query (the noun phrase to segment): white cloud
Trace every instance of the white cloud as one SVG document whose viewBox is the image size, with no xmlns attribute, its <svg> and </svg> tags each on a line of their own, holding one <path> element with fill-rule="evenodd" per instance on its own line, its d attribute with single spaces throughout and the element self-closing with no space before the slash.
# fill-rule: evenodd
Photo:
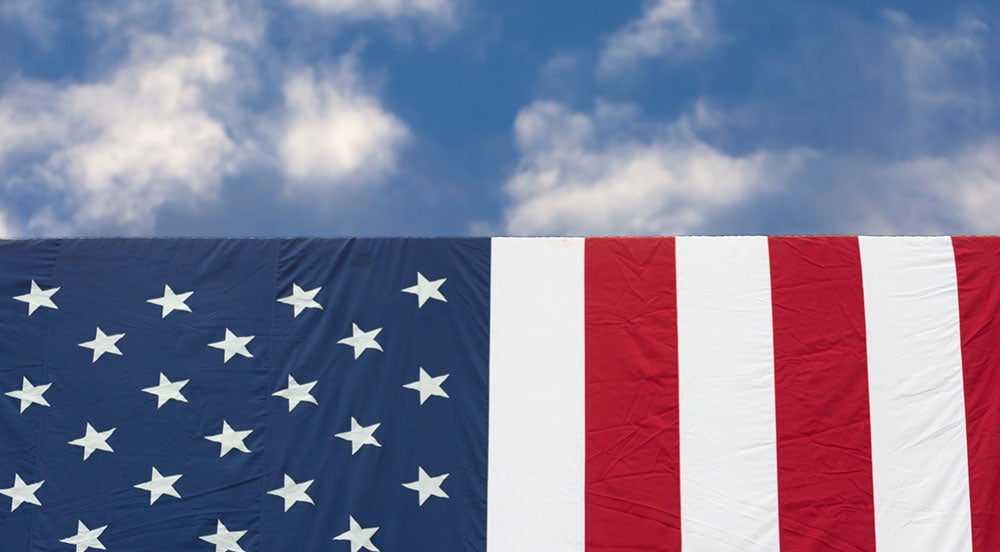
<svg viewBox="0 0 1000 552">
<path fill-rule="evenodd" d="M 239 147 L 229 136 L 224 122 L 211 112 L 207 99 L 218 85 L 224 87 L 232 76 L 225 48 L 213 42 L 200 42 L 184 52 L 163 51 L 158 38 L 146 37 L 144 47 L 159 54 L 131 59 L 107 78 L 98 82 L 63 86 L 27 81 L 14 82 L 0 98 L 0 162 L 13 160 L 15 154 L 36 160 L 30 175 L 21 175 L 12 186 L 45 187 L 49 208 L 39 211 L 28 227 L 44 232 L 52 230 L 55 221 L 67 216 L 69 227 L 141 231 L 151 229 L 156 209 L 169 203 L 192 206 L 217 194 L 223 176 L 232 172 L 239 161 Z"/>
<path fill-rule="evenodd" d="M 758 153 L 742 156 L 729 155 L 698 139 L 686 117 L 670 125 L 643 128 L 638 113 L 630 106 L 600 103 L 591 114 L 576 113 L 559 103 L 537 102 L 520 111 L 515 122 L 515 137 L 522 160 L 504 188 L 513 202 L 506 214 L 506 228 L 509 233 L 534 235 L 601 234 L 663 234 L 684 233 L 703 228 L 711 216 L 753 195 L 771 191 L 776 177 L 781 180 L 803 161 L 806 153 Z"/>
<path fill-rule="evenodd" d="M 393 18 L 410 17 L 436 19 L 449 22 L 455 15 L 455 2 L 451 0 L 289 0 L 291 4 L 312 9 L 325 14 L 355 19 L 386 18 Z"/>
<path fill-rule="evenodd" d="M 324 78 L 318 78 L 312 70 L 303 70 L 292 75 L 286 82 L 284 89 L 286 115 L 277 138 L 283 168 L 291 186 L 338 187 L 381 179 L 395 172 L 399 150 L 408 142 L 410 134 L 405 124 L 381 106 L 377 99 L 367 93 L 360 87 L 352 58 L 347 57 L 341 60 L 338 70 Z"/>
<path fill-rule="evenodd" d="M 711 7 L 708 0 L 649 0 L 641 17 L 629 23 L 608 38 L 599 60 L 597 70 L 601 77 L 610 77 L 631 69 L 637 62 L 655 58 L 687 55 L 713 45 L 718 39 Z"/>
</svg>

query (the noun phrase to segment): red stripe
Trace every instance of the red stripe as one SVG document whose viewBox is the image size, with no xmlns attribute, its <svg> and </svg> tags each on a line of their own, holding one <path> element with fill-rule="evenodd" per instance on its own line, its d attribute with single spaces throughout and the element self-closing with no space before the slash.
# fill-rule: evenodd
<svg viewBox="0 0 1000 552">
<path fill-rule="evenodd" d="M 587 239 L 585 252 L 586 338 L 586 549 L 614 551 L 680 551 L 680 510 L 675 243 L 672 238 Z"/>
<path fill-rule="evenodd" d="M 775 368 L 776 421 L 780 540 L 782 550 L 875 550 L 875 539 L 865 325 L 860 254 L 857 238 L 770 238 L 769 243 L 771 272 Z"/>
<path fill-rule="evenodd" d="M 996 399 L 1000 386 L 1000 273 L 1000 238 L 954 238 L 959 301 L 965 402 L 973 549 L 977 552 L 1000 550 L 1000 402 Z"/>
</svg>

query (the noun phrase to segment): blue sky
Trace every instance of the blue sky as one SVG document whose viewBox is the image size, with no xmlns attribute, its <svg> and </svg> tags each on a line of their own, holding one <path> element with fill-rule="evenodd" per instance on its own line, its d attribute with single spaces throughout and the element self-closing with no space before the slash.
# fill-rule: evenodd
<svg viewBox="0 0 1000 552">
<path fill-rule="evenodd" d="M 995 3 L 684 0 L 504 0 L 251 0 L 101 1 L 5 0 L 0 5 L 0 235 L 336 235 L 877 234 L 1000 233 L 1000 42 L 997 37 L 1000 8 Z"/>
</svg>

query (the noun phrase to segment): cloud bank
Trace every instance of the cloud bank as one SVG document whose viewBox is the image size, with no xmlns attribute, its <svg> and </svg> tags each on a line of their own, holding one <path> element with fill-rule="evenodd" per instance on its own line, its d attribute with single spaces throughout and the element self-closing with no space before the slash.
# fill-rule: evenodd
<svg viewBox="0 0 1000 552">
<path fill-rule="evenodd" d="M 896 161 L 868 156 L 803 148 L 765 149 L 738 155 L 714 147 L 699 137 L 698 118 L 694 111 L 669 124 L 648 125 L 632 106 L 599 103 L 591 113 L 573 112 L 564 104 L 539 101 L 521 110 L 514 128 L 521 162 L 503 187 L 510 200 L 504 221 L 504 232 L 516 235 L 651 235 L 753 233 L 903 234 L 998 233 L 1000 224 L 994 208 L 1000 203 L 1000 137 L 992 136 L 947 153 L 918 155 Z"/>
<path fill-rule="evenodd" d="M 784 177 L 802 162 L 803 153 L 777 153 L 764 152 L 741 156 L 728 155 L 697 138 L 686 118 L 672 124 L 644 127 L 635 107 L 601 102 L 592 113 L 571 112 L 564 104 L 541 101 L 528 106 L 518 114 L 515 124 L 516 144 L 522 156 L 518 168 L 504 187 L 514 202 L 506 217 L 506 228 L 509 233 L 534 235 L 557 234 L 669 234 L 690 232 L 704 227 L 712 215 L 753 195 L 768 192 L 778 174 Z"/>
<path fill-rule="evenodd" d="M 342 55 L 330 72 L 319 75 L 309 69 L 287 69 L 275 76 L 259 60 L 273 56 L 266 41 L 266 14 L 258 2 L 247 0 L 187 0 L 172 2 L 98 6 L 90 13 L 90 30 L 120 41 L 125 55 L 92 78 L 76 82 L 50 82 L 17 77 L 0 87 L 0 174 L 6 200 L 34 205 L 16 225 L 31 234 L 119 233 L 132 234 L 154 232 L 158 213 L 166 207 L 196 210 L 218 198 L 225 185 L 252 170 L 274 170 L 288 177 L 277 185 L 290 189 L 305 185 L 333 187 L 377 183 L 393 173 L 410 134 L 406 124 L 386 109 L 359 73 L 353 54 Z M 260 108 L 246 100 L 259 92 L 259 82 L 276 77 L 281 82 L 282 100 Z"/>
</svg>

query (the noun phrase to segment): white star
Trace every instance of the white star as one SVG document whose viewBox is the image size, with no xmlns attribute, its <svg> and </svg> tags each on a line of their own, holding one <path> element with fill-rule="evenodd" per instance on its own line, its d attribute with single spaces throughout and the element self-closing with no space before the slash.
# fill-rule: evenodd
<svg viewBox="0 0 1000 552">
<path fill-rule="evenodd" d="M 172 382 L 161 372 L 159 380 L 159 385 L 142 389 L 141 391 L 158 396 L 157 407 L 158 409 L 170 400 L 176 400 L 182 402 L 188 402 L 181 392 L 181 390 L 189 381 L 188 379 Z"/>
<path fill-rule="evenodd" d="M 88 548 L 92 548 L 100 550 L 106 550 L 105 546 L 100 542 L 99 538 L 108 526 L 106 525 L 96 529 L 91 530 L 86 527 L 82 521 L 78 521 L 78 529 L 76 535 L 62 539 L 59 541 L 68 544 L 76 546 L 76 552 L 85 552 Z"/>
<path fill-rule="evenodd" d="M 286 388 L 273 393 L 273 396 L 281 397 L 288 400 L 288 411 L 291 412 L 300 402 L 308 402 L 314 404 L 318 404 L 317 400 L 310 393 L 313 387 L 316 385 L 317 381 L 300 384 L 290 375 L 288 377 L 288 384 Z"/>
<path fill-rule="evenodd" d="M 297 501 L 306 502 L 310 504 L 314 504 L 312 498 L 306 494 L 307 490 L 315 480 L 311 480 L 300 483 L 296 483 L 289 475 L 285 474 L 283 487 L 269 491 L 268 494 L 281 497 L 284 501 L 284 509 L 286 513 Z"/>
<path fill-rule="evenodd" d="M 321 287 L 317 287 L 313 289 L 305 291 L 293 282 L 293 287 L 291 295 L 277 299 L 276 301 L 294 306 L 293 317 L 297 317 L 305 308 L 311 308 L 322 309 L 323 307 L 313 299 L 321 289 Z"/>
<path fill-rule="evenodd" d="M 420 467 L 418 467 L 418 477 L 417 481 L 402 484 L 405 488 L 417 491 L 420 507 L 431 496 L 446 498 L 450 497 L 441 489 L 441 485 L 445 479 L 450 475 L 446 473 L 439 476 L 431 477 Z"/>
<path fill-rule="evenodd" d="M 224 419 L 221 433 L 204 437 L 206 439 L 220 444 L 220 457 L 224 456 L 233 449 L 246 453 L 252 452 L 246 446 L 243 441 L 251 434 L 253 430 L 238 431 L 234 431 Z"/>
<path fill-rule="evenodd" d="M 85 435 L 82 437 L 69 442 L 69 444 L 82 447 L 84 448 L 83 457 L 85 462 L 93 452 L 97 450 L 110 452 L 114 452 L 111 446 L 108 445 L 107 440 L 114 432 L 117 428 L 112 428 L 102 432 L 97 431 L 87 422 Z"/>
<path fill-rule="evenodd" d="M 4 394 L 20 401 L 20 412 L 22 413 L 32 404 L 37 404 L 43 406 L 50 406 L 42 394 L 47 391 L 52 383 L 36 386 L 32 385 L 26 377 L 22 377 L 22 389 L 8 392 Z"/>
<path fill-rule="evenodd" d="M 123 333 L 119 334 L 107 335 L 97 326 L 95 338 L 90 341 L 80 343 L 79 346 L 93 350 L 93 358 L 92 362 L 96 362 L 104 353 L 109 353 L 121 356 L 122 352 L 117 348 L 116 344 L 125 334 Z"/>
<path fill-rule="evenodd" d="M 349 530 L 337 536 L 332 540 L 345 540 L 350 542 L 351 546 L 351 552 L 357 552 L 363 548 L 373 552 L 379 552 L 379 550 L 371 541 L 372 536 L 379 530 L 379 527 L 362 528 L 351 515 L 349 518 Z"/>
<path fill-rule="evenodd" d="M 54 287 L 47 290 L 41 289 L 34 280 L 31 280 L 30 288 L 30 292 L 23 295 L 15 296 L 14 299 L 28 304 L 28 316 L 32 315 L 39 307 L 44 307 L 54 309 L 58 309 L 57 305 L 51 299 L 52 295 L 59 291 L 60 287 Z"/>
<path fill-rule="evenodd" d="M 12 501 L 11 508 L 11 512 L 17 509 L 21 504 L 26 502 L 38 506 L 42 505 L 35 496 L 35 492 L 42 486 L 44 480 L 29 485 L 24 482 L 17 473 L 15 474 L 14 485 L 10 488 L 4 489 L 0 489 L 0 494 L 10 497 Z"/>
<path fill-rule="evenodd" d="M 441 376 L 433 377 L 429 376 L 422 367 L 419 370 L 419 379 L 402 387 L 409 389 L 418 390 L 420 397 L 420 404 L 422 404 L 431 396 L 449 397 L 441 386 L 445 380 L 449 377 L 449 373 Z"/>
<path fill-rule="evenodd" d="M 185 292 L 176 295 L 169 285 L 165 285 L 163 296 L 146 300 L 148 302 L 162 307 L 162 313 L 161 318 L 165 318 L 167 315 L 176 310 L 187 312 L 192 312 L 190 308 L 185 302 L 193 293 L 193 291 Z"/>
<path fill-rule="evenodd" d="M 426 279 L 418 270 L 417 275 L 417 283 L 400 291 L 417 295 L 418 301 L 418 309 L 423 307 L 428 299 L 434 299 L 444 302 L 448 302 L 439 289 L 446 280 L 446 278 L 431 281 Z"/>
<path fill-rule="evenodd" d="M 381 448 L 381 444 L 374 438 L 374 433 L 380 425 L 380 422 L 369 426 L 361 426 L 353 416 L 351 419 L 351 430 L 346 432 L 339 433 L 334 436 L 352 442 L 352 455 L 359 451 L 365 445 L 373 445 Z"/>
<path fill-rule="evenodd" d="M 245 535 L 248 531 L 229 531 L 221 521 L 217 519 L 217 529 L 215 534 L 203 536 L 199 536 L 200 539 L 215 545 L 215 552 L 244 552 L 237 541 Z"/>
<path fill-rule="evenodd" d="M 353 347 L 355 359 L 359 358 L 366 349 L 375 349 L 379 351 L 383 350 L 380 345 L 375 339 L 382 329 L 381 327 L 367 332 L 362 330 L 356 323 L 352 323 L 352 336 L 341 339 L 336 343 L 347 345 Z"/>
<path fill-rule="evenodd" d="M 162 476 L 155 467 L 152 467 L 151 480 L 133 486 L 136 488 L 150 492 L 150 505 L 153 505 L 161 496 L 166 495 L 178 498 L 182 498 L 179 494 L 172 486 L 183 476 L 181 475 Z"/>
<path fill-rule="evenodd" d="M 251 359 L 253 355 L 247 350 L 246 345 L 253 340 L 255 336 L 245 336 L 241 337 L 234 334 L 226 327 L 224 340 L 218 342 L 210 343 L 209 346 L 215 348 L 220 349 L 224 351 L 224 363 L 228 362 L 234 355 L 238 354 Z"/>
</svg>

